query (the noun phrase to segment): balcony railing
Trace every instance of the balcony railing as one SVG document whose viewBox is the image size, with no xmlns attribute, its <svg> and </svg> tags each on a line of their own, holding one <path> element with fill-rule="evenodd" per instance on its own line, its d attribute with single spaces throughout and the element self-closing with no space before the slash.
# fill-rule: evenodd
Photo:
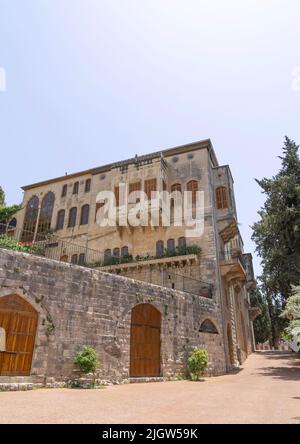
<svg viewBox="0 0 300 444">
<path fill-rule="evenodd" d="M 229 251 L 221 251 L 220 256 L 221 274 L 227 278 L 231 278 L 235 277 L 238 279 L 246 280 L 246 269 L 242 254 L 239 249 L 233 249 Z"/>
<path fill-rule="evenodd" d="M 100 267 L 103 263 L 104 253 L 99 251 L 88 248 L 86 245 L 79 245 L 62 239 L 51 233 L 36 233 L 35 236 L 33 232 L 21 230 L 15 227 L 0 223 L 0 248 L 13 250 L 64 262 L 68 262 L 74 265 L 78 265 L 90 268 Z M 210 298 L 212 298 L 212 285 L 208 283 L 186 276 L 175 273 L 172 271 L 162 270 L 162 274 L 163 278 L 158 282 L 152 282 L 164 287 L 182 291 L 195 295 Z M 186 247 L 186 260 L 192 260 L 189 256 L 193 256 L 193 261 L 198 256 L 195 254 L 191 254 L 189 247 Z M 34 241 L 24 242 L 17 241 L 24 235 L 29 239 L 35 239 Z M 132 261 L 132 257 L 127 257 L 127 263 Z M 174 260 L 178 259 L 179 257 L 174 252 Z M 166 258 L 161 258 L 162 261 L 168 259 Z M 139 265 L 142 261 L 136 261 Z M 118 259 L 119 265 L 122 260 Z M 167 258 L 171 261 L 172 257 Z M 151 262 L 151 258 L 147 259 Z"/>
</svg>

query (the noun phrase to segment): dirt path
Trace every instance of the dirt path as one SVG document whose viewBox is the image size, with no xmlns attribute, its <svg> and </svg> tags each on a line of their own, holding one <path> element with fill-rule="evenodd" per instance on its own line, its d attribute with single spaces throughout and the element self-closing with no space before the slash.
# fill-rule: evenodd
<svg viewBox="0 0 300 444">
<path fill-rule="evenodd" d="M 0 392 L 0 423 L 7 423 L 204 423 L 300 423 L 300 358 L 284 352 L 259 352 L 250 356 L 242 369 L 237 373 L 208 379 L 204 382 L 197 383 L 186 381 L 140 384 L 132 384 L 108 387 L 102 390 L 46 389 L 23 392 Z"/>
</svg>

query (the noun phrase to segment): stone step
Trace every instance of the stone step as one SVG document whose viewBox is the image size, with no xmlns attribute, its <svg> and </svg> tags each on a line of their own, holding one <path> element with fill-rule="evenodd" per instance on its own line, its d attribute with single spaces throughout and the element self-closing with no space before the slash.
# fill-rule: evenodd
<svg viewBox="0 0 300 444">
<path fill-rule="evenodd" d="M 32 389 L 36 387 L 36 384 L 30 383 L 0 383 L 0 392 L 3 391 L 21 391 L 34 390 Z"/>
<path fill-rule="evenodd" d="M 0 384 L 6 384 L 15 383 L 19 384 L 26 383 L 42 383 L 43 381 L 43 377 L 33 376 L 0 376 Z"/>
<path fill-rule="evenodd" d="M 141 383 L 158 382 L 164 382 L 164 378 L 162 377 L 131 377 L 133 378 L 129 378 L 129 383 Z"/>
</svg>

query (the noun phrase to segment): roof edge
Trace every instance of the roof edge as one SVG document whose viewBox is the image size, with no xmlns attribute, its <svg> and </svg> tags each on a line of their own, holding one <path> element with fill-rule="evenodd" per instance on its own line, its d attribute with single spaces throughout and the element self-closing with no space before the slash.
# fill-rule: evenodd
<svg viewBox="0 0 300 444">
<path fill-rule="evenodd" d="M 104 166 L 97 167 L 58 177 L 51 179 L 46 180 L 23 186 L 20 188 L 24 191 L 57 182 L 63 181 L 88 174 L 93 175 L 106 172 L 120 165 L 120 163 L 135 163 L 135 157 L 119 161 L 104 165 Z M 194 151 L 198 149 L 202 149 L 207 148 L 214 164 L 218 167 L 218 161 L 213 147 L 210 139 L 205 139 L 203 140 L 194 142 L 174 147 L 161 150 L 147 154 L 143 154 L 137 157 L 142 158 L 152 156 L 154 157 L 159 156 L 162 154 L 165 156 L 170 156 L 183 153 L 189 151 Z"/>
</svg>

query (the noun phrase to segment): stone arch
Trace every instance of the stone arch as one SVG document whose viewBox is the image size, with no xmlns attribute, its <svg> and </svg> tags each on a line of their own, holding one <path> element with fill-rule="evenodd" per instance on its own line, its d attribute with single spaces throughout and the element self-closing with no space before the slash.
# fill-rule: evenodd
<svg viewBox="0 0 300 444">
<path fill-rule="evenodd" d="M 199 332 L 204 333 L 215 334 L 219 334 L 218 330 L 214 323 L 209 319 L 205 319 L 201 324 L 199 330 Z"/>
<path fill-rule="evenodd" d="M 130 346 L 130 377 L 155 377 L 160 376 L 161 372 L 161 313 L 155 306 L 149 303 L 142 303 L 134 306 L 131 312 Z"/>
<path fill-rule="evenodd" d="M 4 296 L 0 297 L 0 327 L 6 331 L 6 338 L 5 351 L 0 352 L 0 376 L 30 376 L 33 355 L 38 324 L 38 313 L 32 304 L 17 294 L 9 294 Z"/>
<path fill-rule="evenodd" d="M 15 295 L 19 297 L 19 301 L 22 301 L 28 304 L 37 314 L 37 324 L 35 340 L 30 373 L 46 374 L 47 368 L 47 363 L 49 347 L 48 343 L 45 343 L 45 338 L 47 334 L 47 330 L 49 314 L 42 301 L 43 297 L 36 297 L 37 295 L 25 292 L 22 287 L 11 287 L 9 288 L 4 288 L 0 289 L 0 304 L 4 297 L 5 298 L 9 296 Z"/>
</svg>

